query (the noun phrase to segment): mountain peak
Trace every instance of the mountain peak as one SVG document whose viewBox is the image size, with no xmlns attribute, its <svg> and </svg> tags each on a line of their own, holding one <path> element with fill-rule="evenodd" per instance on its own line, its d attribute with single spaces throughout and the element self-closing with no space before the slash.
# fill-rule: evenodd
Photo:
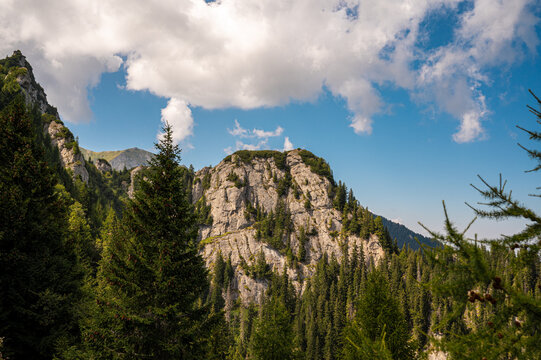
<svg viewBox="0 0 541 360">
<path fill-rule="evenodd" d="M 118 171 L 122 171 L 124 169 L 131 169 L 143 165 L 147 165 L 149 161 L 154 155 L 154 154 L 145 150 L 133 147 L 124 150 L 108 151 L 96 152 L 87 149 L 81 148 L 81 150 L 86 160 L 94 162 L 99 159 L 103 159 L 110 163 L 112 168 Z"/>
</svg>

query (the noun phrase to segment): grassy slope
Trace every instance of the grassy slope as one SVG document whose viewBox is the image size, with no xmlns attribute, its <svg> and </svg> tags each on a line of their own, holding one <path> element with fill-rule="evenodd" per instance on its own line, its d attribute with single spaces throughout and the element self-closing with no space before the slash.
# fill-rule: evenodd
<svg viewBox="0 0 541 360">
<path fill-rule="evenodd" d="M 109 162 L 126 150 L 110 151 L 96 152 L 82 148 L 80 148 L 81 152 L 86 160 L 90 160 L 94 161 L 97 159 L 101 158 L 106 160 Z"/>
</svg>

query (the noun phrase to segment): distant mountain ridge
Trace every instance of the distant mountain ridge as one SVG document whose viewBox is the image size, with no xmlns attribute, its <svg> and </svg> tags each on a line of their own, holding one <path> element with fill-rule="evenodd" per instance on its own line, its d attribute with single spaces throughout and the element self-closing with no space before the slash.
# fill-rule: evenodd
<svg viewBox="0 0 541 360">
<path fill-rule="evenodd" d="M 149 161 L 154 155 L 153 153 L 135 147 L 123 150 L 111 151 L 95 152 L 91 150 L 80 148 L 81 152 L 86 160 L 95 162 L 98 159 L 103 159 L 109 162 L 113 169 L 120 171 L 124 169 L 131 169 L 141 165 L 147 165 Z"/>
<path fill-rule="evenodd" d="M 398 247 L 401 248 L 407 245 L 409 248 L 415 250 L 420 248 L 419 244 L 417 240 L 423 245 L 434 247 L 442 245 L 440 243 L 432 239 L 415 232 L 406 227 L 406 226 L 387 219 L 385 217 L 381 216 L 384 225 L 387 229 L 392 239 L 396 239 Z"/>
</svg>

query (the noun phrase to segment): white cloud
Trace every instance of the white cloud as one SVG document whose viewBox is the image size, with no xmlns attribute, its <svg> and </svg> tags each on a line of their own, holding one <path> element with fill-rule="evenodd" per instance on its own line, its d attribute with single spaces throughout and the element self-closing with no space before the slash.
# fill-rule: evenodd
<svg viewBox="0 0 541 360">
<path fill-rule="evenodd" d="M 275 131 L 266 131 L 258 129 L 253 129 L 252 133 L 258 138 L 262 138 L 275 137 L 280 136 L 283 132 L 283 128 L 279 126 L 278 126 Z"/>
<path fill-rule="evenodd" d="M 244 143 L 241 141 L 236 141 L 236 150 L 259 150 L 267 146 L 267 140 L 261 140 L 256 144 L 252 144 Z"/>
<path fill-rule="evenodd" d="M 484 113 L 479 113 L 475 111 L 469 111 L 463 115 L 459 131 L 453 135 L 453 138 L 456 142 L 461 143 L 470 142 L 474 140 L 479 138 L 484 132 L 481 126 L 480 120 Z"/>
<path fill-rule="evenodd" d="M 268 131 L 260 129 L 247 130 L 241 126 L 237 119 L 234 119 L 235 127 L 232 129 L 228 129 L 228 133 L 236 137 L 244 138 L 248 138 L 259 139 L 257 143 L 253 144 L 247 143 L 237 140 L 235 147 L 236 150 L 259 150 L 263 148 L 268 148 L 268 142 L 269 138 L 282 136 L 284 129 L 279 126 L 273 131 Z M 285 139 L 284 147 L 291 146 L 291 150 L 293 147 L 287 136 Z M 230 154 L 234 151 L 232 147 L 228 147 L 223 150 L 228 154 Z"/>
<path fill-rule="evenodd" d="M 421 98 L 435 102 L 440 108 L 460 120 L 460 131 L 452 136 L 455 141 L 461 143 L 482 139 L 485 134 L 480 121 L 488 112 L 485 105 L 485 98 L 480 89 L 483 84 L 490 85 L 491 81 L 484 70 L 494 66 L 511 64 L 519 60 L 523 53 L 522 48 L 525 44 L 534 54 L 539 41 L 535 32 L 535 26 L 540 20 L 533 15 L 530 7 L 534 2 L 527 0 L 503 0 L 494 2 L 489 0 L 476 0 L 472 10 L 465 13 L 462 17 L 460 27 L 456 29 L 453 43 L 439 48 L 430 54 L 420 70 L 416 86 Z"/>
<path fill-rule="evenodd" d="M 232 129 L 228 129 L 228 131 L 231 135 L 235 136 L 239 136 L 243 137 L 247 135 L 249 131 L 241 127 L 238 121 L 238 120 L 235 119 L 235 128 L 231 130 Z"/>
<path fill-rule="evenodd" d="M 178 144 L 181 141 L 193 134 L 193 119 L 191 111 L 186 102 L 172 97 L 168 102 L 167 106 L 161 111 L 161 120 L 163 124 L 167 122 L 171 125 L 173 132 L 173 141 Z M 161 133 L 157 135 L 159 139 L 162 135 Z"/>
<path fill-rule="evenodd" d="M 427 15 L 440 11 L 456 11 L 459 0 L 364 1 L 358 0 L 301 0 L 285 2 L 273 0 L 256 1 L 226 0 L 209 4 L 202 0 L 171 0 L 136 2 L 125 0 L 15 0 L 0 1 L 0 54 L 6 55 L 19 48 L 27 55 L 50 98 L 67 121 L 78 122 L 91 118 L 86 89 L 98 84 L 101 73 L 118 69 L 124 56 L 127 73 L 126 89 L 145 90 L 166 98 L 183 99 L 186 105 L 210 109 L 232 107 L 247 109 L 278 106 L 294 101 L 316 101 L 323 87 L 345 100 L 351 113 L 351 127 L 358 133 L 371 133 L 373 116 L 383 110 L 385 103 L 377 89 L 381 84 L 390 84 L 407 90 L 423 101 L 453 115 L 466 129 L 474 117 L 464 115 L 480 111 L 479 96 L 482 85 L 491 85 L 486 70 L 502 64 L 509 65 L 520 59 L 524 46 L 534 53 L 538 43 L 535 26 L 539 21 L 530 10 L 537 0 L 474 0 L 472 9 L 461 14 L 451 43 L 429 51 L 419 46 L 419 39 L 428 36 L 420 26 Z M 465 131 L 465 138 L 482 136 L 482 126 L 481 130 Z"/>
<path fill-rule="evenodd" d="M 398 218 L 391 219 L 391 221 L 397 224 L 404 225 L 403 221 L 400 217 Z"/>
<path fill-rule="evenodd" d="M 289 151 L 294 149 L 294 147 L 292 143 L 289 138 L 290 137 L 285 137 L 284 144 L 283 152 L 284 151 Z"/>
<path fill-rule="evenodd" d="M 279 126 L 273 131 L 267 131 L 255 128 L 251 131 L 246 129 L 241 126 L 237 119 L 235 119 L 235 127 L 232 129 L 228 129 L 229 134 L 243 138 L 255 138 L 266 139 L 270 137 L 275 137 L 279 136 L 283 133 L 284 129 Z"/>
</svg>

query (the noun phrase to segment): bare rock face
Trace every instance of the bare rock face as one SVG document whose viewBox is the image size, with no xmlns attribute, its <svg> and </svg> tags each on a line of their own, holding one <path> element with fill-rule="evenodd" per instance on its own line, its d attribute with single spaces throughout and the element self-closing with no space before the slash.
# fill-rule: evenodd
<svg viewBox="0 0 541 360">
<path fill-rule="evenodd" d="M 65 126 L 55 121 L 51 121 L 49 124 L 45 124 L 45 128 L 51 139 L 52 144 L 58 148 L 62 165 L 66 168 L 71 170 L 74 178 L 80 177 L 83 182 L 87 183 L 89 178 L 88 172 L 85 166 L 85 161 L 80 151 L 78 151 L 78 146 L 73 137 L 73 136 Z"/>
<path fill-rule="evenodd" d="M 131 170 L 130 175 L 130 184 L 128 190 L 128 194 L 129 198 L 133 198 L 135 192 L 136 182 L 137 175 L 146 167 L 143 166 L 138 166 Z"/>
<path fill-rule="evenodd" d="M 28 106 L 36 106 L 41 113 L 46 119 L 43 130 L 45 134 L 49 134 L 52 144 L 58 148 L 63 166 L 71 171 L 74 178 L 80 177 L 87 184 L 89 176 L 85 166 L 85 161 L 70 131 L 63 125 L 55 108 L 49 105 L 46 95 L 42 87 L 36 81 L 32 72 L 32 68 L 21 53 L 17 51 L 13 54 L 13 58 L 17 60 L 17 65 L 24 70 L 21 74 L 17 76 L 16 80 L 20 87 Z"/>
<path fill-rule="evenodd" d="M 267 263 L 273 270 L 282 273 L 285 269 L 299 293 L 304 287 L 304 280 L 313 274 L 316 262 L 326 254 L 330 257 L 342 258 L 344 245 L 351 251 L 362 246 L 366 257 L 378 262 L 384 253 L 377 236 L 371 235 L 367 240 L 354 235 L 342 235 L 342 214 L 333 207 L 331 196 L 332 185 L 328 178 L 314 173 L 309 166 L 305 164 L 297 149 L 287 153 L 284 166 L 277 167 L 276 161 L 271 157 L 254 157 L 248 161 L 243 160 L 234 154 L 213 168 L 204 168 L 196 173 L 192 193 L 194 203 L 202 199 L 211 207 L 212 225 L 202 226 L 199 232 L 200 250 L 210 270 L 219 251 L 226 260 L 229 256 L 236 273 L 231 285 L 243 302 L 260 302 L 267 287 L 266 281 L 252 278 L 246 271 L 246 267 L 255 265 L 256 255 L 263 251 Z M 258 206 L 266 213 L 274 212 L 279 202 L 285 205 L 290 215 L 294 229 L 289 238 L 291 250 L 296 254 L 301 245 L 299 237 L 301 227 L 309 235 L 305 244 L 306 255 L 304 260 L 293 266 L 289 264 L 285 254 L 258 239 L 255 221 L 247 215 L 248 207 Z M 290 178 L 290 187 L 279 195 L 280 183 L 286 176 Z"/>
<path fill-rule="evenodd" d="M 96 168 L 101 172 L 104 173 L 108 172 L 112 172 L 112 167 L 108 161 L 104 159 L 97 159 L 95 163 Z"/>
</svg>

